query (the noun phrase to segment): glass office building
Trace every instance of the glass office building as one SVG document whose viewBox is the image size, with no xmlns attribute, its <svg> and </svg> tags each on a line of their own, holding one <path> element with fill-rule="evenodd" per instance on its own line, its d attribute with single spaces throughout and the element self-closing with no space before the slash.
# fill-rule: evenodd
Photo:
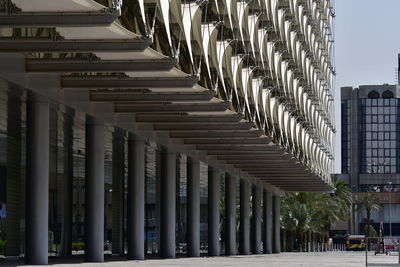
<svg viewBox="0 0 400 267">
<path fill-rule="evenodd" d="M 392 234 L 400 235 L 400 222 L 396 217 L 391 215 L 396 213 L 400 207 L 397 194 L 400 190 L 400 168 L 399 154 L 400 145 L 399 97 L 398 93 L 399 87 L 395 85 L 387 85 L 375 86 L 370 85 L 357 88 L 342 87 L 342 172 L 348 180 L 353 193 L 361 193 L 366 192 L 375 193 L 384 208 L 375 214 L 373 218 L 377 230 L 381 220 L 385 224 L 385 234 L 390 234 L 390 222 L 392 222 Z M 365 215 L 353 210 L 353 232 L 361 232 L 366 222 Z M 361 197 L 361 194 L 354 194 L 355 198 Z"/>
</svg>

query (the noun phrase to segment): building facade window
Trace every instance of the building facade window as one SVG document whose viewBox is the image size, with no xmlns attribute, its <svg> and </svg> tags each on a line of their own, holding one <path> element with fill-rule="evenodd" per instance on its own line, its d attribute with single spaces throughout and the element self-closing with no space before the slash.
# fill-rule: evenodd
<svg viewBox="0 0 400 267">
<path fill-rule="evenodd" d="M 398 135 L 397 124 L 397 99 L 391 98 L 384 98 L 374 99 L 368 98 L 366 99 L 361 99 L 360 114 L 360 119 L 361 125 L 360 130 L 361 144 L 360 155 L 361 162 L 360 169 L 360 173 L 398 173 L 396 155 L 398 155 L 396 149 L 396 144 Z M 389 95 L 387 92 L 385 96 Z"/>
<path fill-rule="evenodd" d="M 374 90 L 368 93 L 368 98 L 379 98 L 380 96 L 378 92 Z"/>
<path fill-rule="evenodd" d="M 350 167 L 350 150 L 351 152 L 350 143 L 350 132 L 351 134 L 350 127 L 350 109 L 349 100 L 343 100 L 341 105 L 342 115 L 342 121 L 341 119 L 342 125 L 342 166 L 342 173 L 346 174 L 349 173 Z"/>
<path fill-rule="evenodd" d="M 392 91 L 388 90 L 386 90 L 386 91 L 382 93 L 382 98 L 394 98 L 394 95 Z"/>
</svg>

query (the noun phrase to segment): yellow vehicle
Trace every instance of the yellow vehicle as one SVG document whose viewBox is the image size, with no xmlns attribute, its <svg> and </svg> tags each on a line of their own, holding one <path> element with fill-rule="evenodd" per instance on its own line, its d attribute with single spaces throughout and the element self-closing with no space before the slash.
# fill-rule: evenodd
<svg viewBox="0 0 400 267">
<path fill-rule="evenodd" d="M 351 251 L 356 251 L 365 250 L 365 236 L 363 235 L 349 235 L 346 240 L 346 250 Z"/>
</svg>

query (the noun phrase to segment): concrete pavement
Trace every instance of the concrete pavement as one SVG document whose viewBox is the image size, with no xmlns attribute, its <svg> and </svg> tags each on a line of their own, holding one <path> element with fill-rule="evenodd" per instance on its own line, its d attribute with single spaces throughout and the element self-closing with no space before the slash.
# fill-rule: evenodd
<svg viewBox="0 0 400 267">
<path fill-rule="evenodd" d="M 323 253 L 284 253 L 278 254 L 238 256 L 224 257 L 208 257 L 188 258 L 166 259 L 150 259 L 143 261 L 128 261 L 123 258 L 106 257 L 104 263 L 85 263 L 81 257 L 68 260 L 54 259 L 48 262 L 58 267 L 74 266 L 79 266 L 85 267 L 99 266 L 110 267 L 201 267 L 205 266 L 220 267 L 296 267 L 300 266 L 309 267 L 360 267 L 365 266 L 365 252 L 325 252 Z M 400 266 L 395 264 L 398 259 L 397 255 L 393 256 L 380 255 L 374 256 L 372 252 L 369 257 L 370 266 L 377 266 L 381 267 L 392 266 Z M 18 266 L 23 263 L 2 262 L 0 266 Z"/>
<path fill-rule="evenodd" d="M 106 267 L 201 267 L 205 266 L 218 267 L 298 267 L 302 266 L 307 267 L 361 267 L 365 266 L 365 252 L 324 252 L 322 253 L 291 253 L 251 255 L 244 256 L 218 257 L 204 257 L 188 258 L 166 259 L 148 259 L 144 261 L 128 261 L 124 258 L 118 257 L 105 257 L 105 263 L 89 263 L 83 262 L 83 257 L 74 257 L 70 259 L 50 259 L 48 263 L 56 267 L 78 266 L 87 267 L 101 266 Z M 400 266 L 397 262 L 398 258 L 397 254 L 391 256 L 381 255 L 374 256 L 372 251 L 368 256 L 369 266 L 379 267 Z M 23 265 L 23 262 L 0 262 L 0 267 L 7 266 L 14 267 Z"/>
</svg>

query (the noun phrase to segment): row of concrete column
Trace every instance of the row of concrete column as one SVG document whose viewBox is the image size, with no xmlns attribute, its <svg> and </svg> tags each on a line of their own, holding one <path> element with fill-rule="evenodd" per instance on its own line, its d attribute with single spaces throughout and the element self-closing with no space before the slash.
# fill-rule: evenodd
<svg viewBox="0 0 400 267">
<path fill-rule="evenodd" d="M 27 146 L 26 231 L 26 264 L 48 264 L 48 225 L 49 151 L 49 103 L 38 95 L 29 94 L 27 109 Z M 85 260 L 92 262 L 104 262 L 104 124 L 88 115 L 86 123 L 86 174 L 85 197 Z M 269 192 L 253 185 L 241 179 L 240 190 L 240 235 L 239 246 L 240 254 L 262 253 L 261 241 L 264 242 L 264 253 L 280 253 L 280 203 L 279 196 L 274 196 Z M 128 260 L 142 260 L 145 256 L 144 240 L 145 202 L 145 139 L 129 133 L 128 144 L 128 175 L 127 234 Z M 176 186 L 176 152 L 164 148 L 161 154 L 161 177 L 160 254 L 162 258 L 175 258 Z M 187 203 L 187 256 L 196 257 L 200 256 L 200 161 L 188 158 Z M 210 256 L 220 256 L 220 172 L 209 166 L 208 177 L 208 252 Z M 237 193 L 236 178 L 226 173 L 225 184 L 225 255 L 237 255 L 236 226 L 236 197 Z M 250 190 L 252 190 L 253 215 L 250 221 Z M 260 223 L 263 215 L 265 224 Z M 265 204 L 261 208 L 261 198 Z"/>
</svg>

